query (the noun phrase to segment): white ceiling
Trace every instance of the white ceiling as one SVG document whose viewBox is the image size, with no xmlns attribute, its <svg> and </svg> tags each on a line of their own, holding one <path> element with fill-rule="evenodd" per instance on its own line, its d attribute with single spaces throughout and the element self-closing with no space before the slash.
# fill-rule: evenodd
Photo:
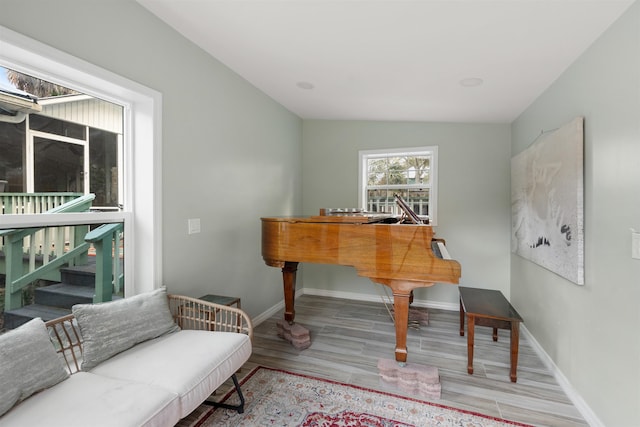
<svg viewBox="0 0 640 427">
<path fill-rule="evenodd" d="M 475 122 L 509 123 L 517 117 L 635 1 L 631 0 L 342 0 L 137 0 L 140 4 L 265 93 L 302 118 L 313 119 Z M 482 79 L 482 85 L 469 87 L 460 83 L 465 79 Z M 310 83 L 313 89 L 299 88 Z"/>
</svg>

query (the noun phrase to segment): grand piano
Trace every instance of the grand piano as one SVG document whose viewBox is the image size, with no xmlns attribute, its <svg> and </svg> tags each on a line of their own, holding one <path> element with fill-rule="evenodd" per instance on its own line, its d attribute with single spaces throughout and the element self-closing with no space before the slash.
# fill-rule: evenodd
<svg viewBox="0 0 640 427">
<path fill-rule="evenodd" d="M 328 214 L 321 209 L 320 215 L 305 217 L 262 217 L 262 256 L 267 265 L 281 269 L 283 276 L 285 308 L 284 319 L 291 324 L 295 320 L 294 299 L 297 267 L 300 262 L 353 266 L 359 275 L 391 288 L 394 300 L 394 309 L 396 336 L 395 358 L 397 362 L 405 363 L 407 359 L 406 343 L 410 300 L 414 288 L 429 287 L 437 283 L 458 284 L 461 273 L 461 266 L 457 261 L 443 258 L 441 253 L 446 251 L 442 241 L 435 239 L 432 227 L 428 224 L 393 222 L 388 216 L 362 213 L 349 213 L 344 215 Z"/>
</svg>

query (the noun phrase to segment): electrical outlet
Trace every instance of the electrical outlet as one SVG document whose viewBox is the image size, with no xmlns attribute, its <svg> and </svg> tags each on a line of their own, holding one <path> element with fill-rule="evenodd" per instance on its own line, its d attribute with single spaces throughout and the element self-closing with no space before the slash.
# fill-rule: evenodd
<svg viewBox="0 0 640 427">
<path fill-rule="evenodd" d="M 201 229 L 200 218 L 194 218 L 192 219 L 188 219 L 188 234 L 193 234 L 200 233 Z"/>
</svg>

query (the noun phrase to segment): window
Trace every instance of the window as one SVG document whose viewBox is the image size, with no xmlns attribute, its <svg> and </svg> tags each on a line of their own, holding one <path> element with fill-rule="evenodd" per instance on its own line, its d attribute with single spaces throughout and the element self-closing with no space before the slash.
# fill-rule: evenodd
<svg viewBox="0 0 640 427">
<path fill-rule="evenodd" d="M 161 174 L 161 109 L 162 97 L 158 92 L 0 26 L 0 66 L 16 70 L 118 105 L 123 107 L 123 142 L 117 141 L 122 146 L 123 154 L 117 153 L 113 140 L 120 137 L 106 134 L 96 135 L 89 129 L 89 145 L 95 138 L 95 164 L 83 167 L 83 173 L 87 171 L 97 180 L 109 181 L 111 185 L 106 185 L 102 199 L 108 206 L 113 200 L 122 200 L 122 210 L 82 214 L 60 214 L 51 218 L 40 215 L 0 215 L 0 228 L 20 228 L 45 225 L 95 224 L 113 222 L 123 222 L 125 230 L 125 269 L 126 295 L 132 295 L 159 287 L 162 283 L 161 190 L 159 186 Z M 117 163 L 113 156 L 121 156 L 125 161 L 121 173 L 128 178 L 125 183 L 118 179 L 112 165 Z M 12 148 L 12 155 L 6 159 L 12 165 L 21 164 L 21 147 Z M 23 124 L 2 131 L 14 136 L 27 131 Z M 78 167 L 70 164 L 71 169 Z"/>
<path fill-rule="evenodd" d="M 428 218 L 430 224 L 436 224 L 437 202 L 437 146 L 411 148 L 382 150 L 367 150 L 359 152 L 359 201 L 362 208 L 371 212 L 382 212 L 399 213 L 395 200 L 394 194 L 401 196 L 409 206 L 422 218 Z"/>
</svg>

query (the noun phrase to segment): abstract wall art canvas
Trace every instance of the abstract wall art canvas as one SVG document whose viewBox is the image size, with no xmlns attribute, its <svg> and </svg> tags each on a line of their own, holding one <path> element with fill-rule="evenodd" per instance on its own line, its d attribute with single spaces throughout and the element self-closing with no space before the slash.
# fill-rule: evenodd
<svg viewBox="0 0 640 427">
<path fill-rule="evenodd" d="M 512 236 L 512 252 L 545 268 L 579 285 L 584 284 L 583 154 L 584 146 L 584 117 L 579 117 L 556 130 L 544 133 L 525 150 L 511 158 Z"/>
</svg>

